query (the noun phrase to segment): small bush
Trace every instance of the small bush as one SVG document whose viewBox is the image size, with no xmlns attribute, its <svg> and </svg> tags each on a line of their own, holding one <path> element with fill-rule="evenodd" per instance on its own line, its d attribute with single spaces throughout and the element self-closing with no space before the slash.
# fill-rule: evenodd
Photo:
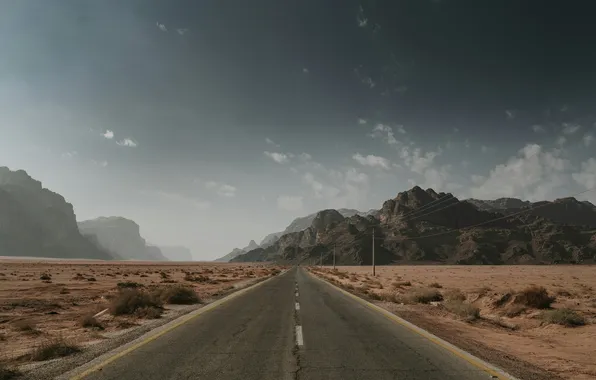
<svg viewBox="0 0 596 380">
<path fill-rule="evenodd" d="M 96 280 L 97 279 L 93 277 L 89 277 L 88 279 L 87 277 L 87 281 L 91 282 L 95 282 Z"/>
<path fill-rule="evenodd" d="M 71 292 L 66 288 L 62 288 L 59 293 L 60 294 L 68 294 Z"/>
<path fill-rule="evenodd" d="M 395 302 L 397 301 L 396 294 L 391 292 L 382 292 L 380 295 L 380 299 L 386 302 Z"/>
<path fill-rule="evenodd" d="M 438 290 L 431 288 L 426 289 L 422 288 L 420 289 L 415 289 L 405 296 L 405 300 L 411 303 L 422 303 L 426 304 L 432 302 L 438 302 L 443 300 L 443 296 Z"/>
<path fill-rule="evenodd" d="M 133 315 L 138 309 L 146 307 L 154 307 L 161 308 L 161 302 L 154 296 L 147 292 L 136 289 L 123 289 L 111 302 L 108 309 L 111 314 L 116 316 L 119 315 Z"/>
<path fill-rule="evenodd" d="M 201 301 L 195 291 L 191 288 L 183 286 L 169 286 L 155 291 L 159 297 L 164 303 L 173 304 L 193 304 L 200 303 Z"/>
<path fill-rule="evenodd" d="M 144 285 L 136 282 L 126 281 L 124 281 L 126 282 L 121 282 L 117 283 L 117 287 L 120 289 L 126 289 L 124 288 L 133 289 L 144 287 L 142 286 Z"/>
<path fill-rule="evenodd" d="M 449 300 L 444 303 L 445 308 L 449 311 L 464 319 L 469 321 L 478 319 L 480 316 L 480 312 L 479 308 L 473 305 L 464 302 L 460 300 Z"/>
<path fill-rule="evenodd" d="M 466 299 L 466 295 L 459 289 L 450 289 L 445 292 L 444 295 L 445 300 L 450 301 L 465 301 Z"/>
<path fill-rule="evenodd" d="M 0 363 L 0 380 L 9 380 L 14 379 L 20 376 L 20 374 L 18 370 L 9 368 L 4 365 L 4 364 Z"/>
<path fill-rule="evenodd" d="M 18 331 L 30 333 L 37 333 L 36 325 L 33 321 L 29 320 L 19 320 L 12 323 L 12 326 Z"/>
<path fill-rule="evenodd" d="M 553 324 L 557 324 L 565 326 L 570 327 L 582 326 L 586 324 L 584 317 L 578 314 L 574 311 L 566 308 L 546 311 L 541 315 L 541 319 L 547 323 Z"/>
<path fill-rule="evenodd" d="M 392 285 L 394 288 L 398 288 L 406 286 L 410 286 L 412 285 L 410 281 L 395 281 L 397 282 L 393 282 Z"/>
<path fill-rule="evenodd" d="M 51 275 L 50 275 L 46 273 L 45 273 L 40 276 L 40 280 L 48 281 L 52 279 Z"/>
<path fill-rule="evenodd" d="M 429 287 L 434 288 L 438 288 L 436 289 L 442 288 L 442 285 L 438 284 L 440 283 L 434 282 L 430 284 L 429 283 Z"/>
<path fill-rule="evenodd" d="M 162 308 L 152 307 L 143 307 L 136 310 L 135 315 L 142 318 L 153 319 L 157 319 L 161 317 L 163 310 Z"/>
<path fill-rule="evenodd" d="M 520 304 L 513 304 L 506 308 L 504 315 L 510 318 L 516 317 L 522 314 L 526 309 L 526 307 Z"/>
<path fill-rule="evenodd" d="M 92 315 L 94 314 L 89 314 L 84 316 L 80 319 L 79 323 L 81 327 L 102 329 L 104 328 L 102 324 Z"/>
<path fill-rule="evenodd" d="M 30 355 L 30 361 L 43 361 L 53 359 L 70 355 L 81 351 L 79 347 L 62 339 L 58 338 L 43 343 L 34 350 Z"/>
<path fill-rule="evenodd" d="M 550 308 L 551 304 L 555 301 L 555 297 L 550 296 L 545 288 L 536 286 L 532 286 L 525 289 L 516 295 L 515 299 L 515 303 L 539 309 L 545 309 Z"/>
</svg>

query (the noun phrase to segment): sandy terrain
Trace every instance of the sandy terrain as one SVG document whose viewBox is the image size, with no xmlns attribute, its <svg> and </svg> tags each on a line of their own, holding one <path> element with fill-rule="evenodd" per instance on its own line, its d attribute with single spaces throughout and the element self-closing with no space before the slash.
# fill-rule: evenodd
<svg viewBox="0 0 596 380">
<path fill-rule="evenodd" d="M 593 356 L 596 350 L 596 267 L 592 266 L 384 266 L 376 268 L 376 277 L 371 276 L 371 267 L 338 267 L 337 273 L 328 267 L 311 267 L 312 271 L 353 292 L 373 299 L 380 305 L 455 344 L 520 376 L 535 379 L 560 378 L 581 380 L 596 378 L 596 361 Z M 518 296 L 522 290 L 532 286 L 545 287 L 550 296 L 557 297 L 549 308 L 541 309 L 523 305 Z M 544 317 L 547 313 L 564 308 L 572 310 L 583 319 L 584 325 L 571 327 L 548 322 Z M 440 292 L 445 300 L 425 304 L 412 301 L 412 295 L 425 290 Z M 453 293 L 466 300 L 458 303 L 479 310 L 479 317 L 470 317 L 473 313 L 460 313 L 449 307 L 447 299 L 454 299 Z"/>
<path fill-rule="evenodd" d="M 212 299 L 274 274 L 279 268 L 267 265 L 215 263 L 175 263 L 127 262 L 28 260 L 0 259 L 0 362 L 25 362 L 27 354 L 43 343 L 57 337 L 83 346 L 103 341 L 133 327 L 149 323 L 150 319 L 133 316 L 113 316 L 106 312 L 97 318 L 102 327 L 81 327 L 82 316 L 92 315 L 106 308 L 111 297 L 118 293 L 118 283 L 131 282 L 142 284 L 145 288 L 153 286 L 182 284 L 192 287 L 204 303 Z M 165 305 L 165 315 L 178 309 L 184 305 Z"/>
</svg>

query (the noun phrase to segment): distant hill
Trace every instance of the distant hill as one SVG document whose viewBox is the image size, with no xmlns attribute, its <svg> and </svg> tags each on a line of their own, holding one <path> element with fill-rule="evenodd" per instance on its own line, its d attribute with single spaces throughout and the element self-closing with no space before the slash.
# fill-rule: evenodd
<svg viewBox="0 0 596 380">
<path fill-rule="evenodd" d="M 234 258 L 249 251 L 259 248 L 259 245 L 253 240 L 251 240 L 247 246 L 243 248 L 234 248 L 231 252 L 220 258 L 213 261 L 220 262 L 228 262 L 232 260 Z"/>
<path fill-rule="evenodd" d="M 145 240 L 140 234 L 140 228 L 138 224 L 127 218 L 115 217 L 100 217 L 95 219 L 79 222 L 78 227 L 82 234 L 86 235 L 95 236 L 99 244 L 105 249 L 118 255 L 125 260 L 139 260 L 162 261 L 169 260 L 164 256 L 159 248 L 155 246 L 148 245 Z"/>
<path fill-rule="evenodd" d="M 482 210 L 503 213 L 501 214 L 508 215 L 525 210 L 530 209 L 529 214 L 551 220 L 556 223 L 580 226 L 588 226 L 596 229 L 596 206 L 587 201 L 580 201 L 571 197 L 553 200 L 552 202 L 546 201 L 534 202 L 524 201 L 514 198 L 502 198 L 495 200 L 486 200 L 470 199 L 466 200 Z"/>
<path fill-rule="evenodd" d="M 76 218 L 72 204 L 68 203 L 62 196 L 43 187 L 41 183 L 31 177 L 23 170 L 12 171 L 6 167 L 0 167 L 0 256 L 5 256 L 95 259 L 109 260 L 114 259 L 114 255 L 99 246 L 94 239 L 89 239 L 82 235 L 77 227 Z"/>
<path fill-rule="evenodd" d="M 363 216 L 357 214 L 346 218 L 335 210 L 324 210 L 316 214 L 309 227 L 303 230 L 282 235 L 274 244 L 241 254 L 232 260 L 236 262 L 257 261 L 274 261 L 284 263 L 318 263 L 322 256 L 324 263 L 331 264 L 335 250 L 337 265 L 367 265 L 372 263 L 372 230 L 375 230 L 375 262 L 380 265 L 396 263 L 481 264 L 529 264 L 596 263 L 596 236 L 584 221 L 573 220 L 579 225 L 563 224 L 541 216 L 540 202 L 527 206 L 522 201 L 508 200 L 477 206 L 475 202 L 459 200 L 451 194 L 438 193 L 431 189 L 424 190 L 417 186 L 383 203 L 382 208 L 378 212 Z M 550 217 L 562 220 L 563 210 L 572 216 L 574 211 L 587 209 L 586 215 L 590 215 L 590 205 L 567 198 L 550 203 L 543 208 L 557 210 L 558 215 L 549 212 Z M 514 206 L 531 207 L 528 212 L 517 215 L 507 214 L 494 209 L 495 204 L 505 207 Z"/>
<path fill-rule="evenodd" d="M 191 252 L 189 248 L 181 246 L 159 246 L 160 250 L 165 257 L 172 261 L 193 261 L 193 257 Z"/>
</svg>

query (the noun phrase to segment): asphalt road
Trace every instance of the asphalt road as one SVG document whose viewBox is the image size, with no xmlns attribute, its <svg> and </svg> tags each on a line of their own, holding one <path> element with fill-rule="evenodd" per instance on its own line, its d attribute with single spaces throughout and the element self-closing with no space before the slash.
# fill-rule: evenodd
<svg viewBox="0 0 596 380">
<path fill-rule="evenodd" d="M 275 379 L 302 379 L 306 380 L 333 379 L 341 380 L 428 379 L 490 379 L 490 375 L 421 336 L 381 315 L 327 284 L 314 278 L 303 269 L 294 268 L 284 274 L 191 320 L 187 323 L 115 360 L 100 370 L 88 375 L 86 379 L 106 380 L 111 379 L 151 380 L 186 379 L 230 380 Z"/>
</svg>

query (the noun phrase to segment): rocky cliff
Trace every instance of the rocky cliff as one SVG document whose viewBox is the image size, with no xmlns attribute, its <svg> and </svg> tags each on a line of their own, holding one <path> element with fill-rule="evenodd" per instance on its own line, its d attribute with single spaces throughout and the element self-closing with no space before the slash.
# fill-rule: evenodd
<svg viewBox="0 0 596 380">
<path fill-rule="evenodd" d="M 317 263 L 322 259 L 325 264 L 332 263 L 334 251 L 337 264 L 370 264 L 372 260 L 372 231 L 375 230 L 375 260 L 378 265 L 397 263 L 502 264 L 592 263 L 596 261 L 596 243 L 592 233 L 584 227 L 561 224 L 539 216 L 537 207 L 529 212 L 510 216 L 476 207 L 472 202 L 462 201 L 450 194 L 438 193 L 431 189 L 424 190 L 419 187 L 414 187 L 385 202 L 377 214 L 378 218 L 372 215 L 365 217 L 357 215 L 347 218 L 339 218 L 334 210 L 326 210 L 315 215 L 310 227 L 302 231 L 282 235 L 273 245 L 258 252 L 250 251 L 235 258 L 234 261 L 251 261 L 255 255 L 262 261 L 297 262 Z"/>
<path fill-rule="evenodd" d="M 138 224 L 131 220 L 121 217 L 100 217 L 95 219 L 79 222 L 78 227 L 82 234 L 87 235 L 95 236 L 100 245 L 107 250 L 115 253 L 125 260 L 139 260 L 162 261 L 167 260 L 158 247 L 148 245 L 140 233 L 140 228 Z"/>
<path fill-rule="evenodd" d="M 220 262 L 228 262 L 240 255 L 255 249 L 259 248 L 259 245 L 253 240 L 251 240 L 247 246 L 243 248 L 234 248 L 231 252 L 220 258 L 213 261 Z"/>
<path fill-rule="evenodd" d="M 23 170 L 12 171 L 5 167 L 0 167 L 0 255 L 9 256 L 19 256 L 65 258 L 81 258 L 109 260 L 114 258 L 110 253 L 99 247 L 80 233 L 77 227 L 73 206 L 60 195 L 42 187 L 41 183 L 31 177 Z"/>
</svg>

